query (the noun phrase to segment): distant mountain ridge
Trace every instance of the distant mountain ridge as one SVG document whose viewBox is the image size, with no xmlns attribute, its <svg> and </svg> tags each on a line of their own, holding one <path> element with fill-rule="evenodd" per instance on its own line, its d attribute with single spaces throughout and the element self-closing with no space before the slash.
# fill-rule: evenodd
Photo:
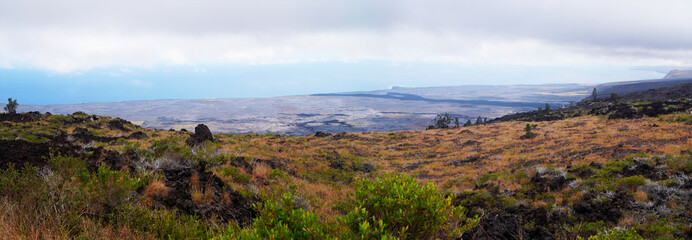
<svg viewBox="0 0 692 240">
<path fill-rule="evenodd" d="M 662 79 L 692 79 L 692 70 L 680 70 L 674 69 L 676 70 L 672 70 Z"/>
</svg>

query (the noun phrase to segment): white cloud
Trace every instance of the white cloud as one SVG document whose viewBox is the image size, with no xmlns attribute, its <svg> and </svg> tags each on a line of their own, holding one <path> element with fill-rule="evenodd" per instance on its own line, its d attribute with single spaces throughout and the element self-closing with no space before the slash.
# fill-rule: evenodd
<svg viewBox="0 0 692 240">
<path fill-rule="evenodd" d="M 41 1 L 30 0 L 6 2 L 0 0 L 0 68 L 18 67 L 35 68 L 62 73 L 72 73 L 99 67 L 147 67 L 216 64 L 264 64 L 318 61 L 350 61 L 371 60 L 457 63 L 471 65 L 498 65 L 502 64 L 528 66 L 585 65 L 650 66 L 662 65 L 683 66 L 692 65 L 692 18 L 688 12 L 692 7 L 692 1 L 579 1 L 573 2 L 540 0 L 527 1 L 346 1 L 337 3 L 329 1 L 204 1 Z"/>
<path fill-rule="evenodd" d="M 154 85 L 153 83 L 147 81 L 137 80 L 139 79 L 134 79 L 129 81 L 129 84 L 134 87 L 150 87 Z"/>
</svg>

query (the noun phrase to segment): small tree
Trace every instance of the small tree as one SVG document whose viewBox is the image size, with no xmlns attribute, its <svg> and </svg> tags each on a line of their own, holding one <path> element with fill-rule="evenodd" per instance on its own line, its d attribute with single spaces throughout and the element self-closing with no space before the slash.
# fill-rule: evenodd
<svg viewBox="0 0 692 240">
<path fill-rule="evenodd" d="M 475 124 L 478 125 L 482 124 L 483 123 L 483 119 L 479 116 L 477 119 Z"/>
<path fill-rule="evenodd" d="M 467 120 L 467 122 L 462 126 L 466 127 L 471 126 L 474 124 L 469 120 L 471 119 Z"/>
<path fill-rule="evenodd" d="M 593 101 L 597 101 L 597 90 L 595 87 L 592 92 L 592 95 Z"/>
<path fill-rule="evenodd" d="M 531 124 L 527 123 L 524 129 L 525 133 L 524 135 L 520 136 L 520 139 L 529 139 L 534 137 L 538 134 L 532 132 L 532 130 L 536 128 L 538 126 L 535 124 Z"/>
<path fill-rule="evenodd" d="M 16 114 L 16 110 L 18 105 L 16 98 L 14 101 L 12 98 L 8 98 L 8 103 L 4 108 L 5 111 L 10 114 Z"/>
<path fill-rule="evenodd" d="M 618 94 L 613 92 L 612 94 L 611 92 L 610 100 L 614 102 L 618 102 L 620 98 Z"/>
<path fill-rule="evenodd" d="M 449 128 L 452 124 L 453 118 L 448 113 L 444 113 L 444 115 L 440 114 L 439 114 L 431 121 L 431 125 L 428 126 L 427 129 L 440 129 Z M 457 125 L 458 127 L 458 119 L 454 119 L 456 127 Z"/>
<path fill-rule="evenodd" d="M 551 108 L 549 103 L 546 103 L 545 106 L 545 110 L 546 112 L 550 112 Z"/>
</svg>

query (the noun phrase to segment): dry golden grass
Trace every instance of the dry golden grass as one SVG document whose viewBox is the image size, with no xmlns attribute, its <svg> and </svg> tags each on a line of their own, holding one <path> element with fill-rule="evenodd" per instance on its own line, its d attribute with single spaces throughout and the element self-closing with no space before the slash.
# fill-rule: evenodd
<svg viewBox="0 0 692 240">
<path fill-rule="evenodd" d="M 640 222 L 641 222 L 641 216 L 637 215 L 637 213 L 629 212 L 628 212 L 623 215 L 623 216 L 618 222 L 618 226 L 623 227 L 627 227 L 634 226 Z"/>
<path fill-rule="evenodd" d="M 193 173 L 190 178 L 189 183 L 190 187 L 192 188 L 199 187 L 199 178 L 197 174 L 198 173 Z"/>
<path fill-rule="evenodd" d="M 377 171 L 400 171 L 416 177 L 422 183 L 434 182 L 442 191 L 459 192 L 472 189 L 479 176 L 492 172 L 502 172 L 517 167 L 525 170 L 528 176 L 533 176 L 536 172 L 530 172 L 533 168 L 548 165 L 558 168 L 589 162 L 603 163 L 643 152 L 655 154 L 676 154 L 692 148 L 692 126 L 653 118 L 618 120 L 607 120 L 601 117 L 586 116 L 558 121 L 532 123 L 539 125 L 534 131 L 538 137 L 526 140 L 519 140 L 526 122 L 509 122 L 450 129 L 372 133 L 349 133 L 338 139 L 331 137 L 320 138 L 312 136 L 297 137 L 251 134 L 219 134 L 214 136 L 222 143 L 221 151 L 241 156 L 249 156 L 262 159 L 274 159 L 288 162 L 287 169 L 293 171 L 295 176 L 311 174 L 320 169 L 330 169 L 328 160 L 323 157 L 325 152 L 334 152 L 346 159 L 368 163 L 377 166 Z M 344 191 L 353 191 L 348 186 L 336 184 L 312 183 L 300 177 L 290 177 L 290 181 L 305 190 L 301 194 L 309 198 L 316 212 L 322 216 L 330 216 L 337 201 L 327 199 L 339 199 Z M 261 188 L 272 168 L 258 163 L 250 175 L 253 183 Z M 523 181 L 502 177 L 491 181 L 505 189 L 520 189 Z M 581 192 L 569 197 L 572 202 L 581 199 Z M 450 164 L 478 157 L 477 161 L 470 161 L 455 165 Z M 246 186 L 231 183 L 235 189 Z M 357 177 L 365 173 L 355 172 Z"/>
<path fill-rule="evenodd" d="M 154 180 L 146 187 L 143 193 L 144 198 L 145 197 L 155 197 L 164 198 L 168 196 L 169 190 L 169 189 L 162 180 Z"/>
<path fill-rule="evenodd" d="M 207 204 L 211 203 L 214 199 L 213 198 L 213 191 L 209 188 L 193 187 L 190 189 L 190 193 L 192 197 L 193 202 L 197 204 Z"/>
<path fill-rule="evenodd" d="M 639 203 L 643 203 L 648 201 L 648 194 L 645 192 L 641 190 L 639 190 L 634 193 L 635 201 Z"/>
<path fill-rule="evenodd" d="M 252 172 L 252 181 L 255 183 L 260 183 L 267 179 L 268 174 L 271 170 L 271 168 L 266 165 L 267 164 L 259 163 L 254 168 Z"/>
<path fill-rule="evenodd" d="M 434 130 L 367 133 L 347 133 L 340 138 L 307 136 L 298 137 L 252 134 L 218 134 L 214 136 L 218 144 L 214 150 L 228 155 L 243 156 L 287 163 L 281 170 L 290 174 L 282 188 L 290 184 L 298 185 L 296 194 L 308 200 L 315 213 L 322 217 L 329 218 L 337 215 L 334 209 L 341 199 L 346 199 L 354 192 L 351 185 L 334 182 L 328 179 L 310 179 L 306 177 L 322 170 L 334 171 L 324 153 L 334 153 L 345 161 L 345 169 L 356 177 L 366 177 L 370 174 L 350 169 L 351 164 L 372 163 L 378 172 L 400 171 L 416 177 L 421 184 L 432 182 L 443 191 L 455 193 L 472 190 L 482 175 L 493 172 L 505 172 L 520 168 L 529 177 L 535 175 L 535 167 L 548 166 L 559 168 L 589 162 L 602 163 L 640 153 L 663 154 L 677 154 L 692 149 L 692 125 L 670 121 L 668 117 L 619 120 L 607 120 L 602 117 L 586 116 L 557 121 L 531 123 L 539 125 L 534 131 L 537 135 L 534 139 L 520 140 L 526 122 L 508 122 L 460 128 Z M 235 182 L 230 176 L 223 176 L 221 168 L 231 166 L 227 164 L 212 170 L 235 190 L 266 191 L 272 168 L 263 163 L 254 163 L 253 170 L 239 168 L 240 174 L 250 175 L 250 183 Z M 182 145 L 188 134 L 183 133 L 137 128 L 153 138 L 139 140 L 129 139 L 121 143 L 105 145 L 107 149 L 122 151 L 125 143 L 138 144 L 140 149 L 148 148 L 155 140 L 172 139 Z M 198 175 L 190 178 L 191 193 L 198 203 L 213 201 L 213 194 L 200 186 Z M 527 183 L 528 179 L 516 179 L 503 176 L 489 181 L 503 189 L 517 190 Z M 153 182 L 145 190 L 145 195 L 161 194 L 165 191 L 159 183 Z M 9 123 L 11 129 L 36 128 L 36 123 Z M 104 128 L 99 130 L 101 134 L 115 136 L 126 134 L 119 131 Z M 577 192 L 562 201 L 574 202 L 583 199 L 582 192 Z M 62 130 L 69 132 L 74 131 L 74 125 Z M 47 126 L 45 121 L 37 126 Z"/>
<path fill-rule="evenodd" d="M 49 239 L 53 240 L 82 239 L 130 239 L 134 240 L 155 239 L 154 237 L 146 235 L 130 229 L 125 226 L 115 229 L 111 226 L 105 226 L 101 223 L 84 218 L 80 225 L 75 229 L 64 229 L 62 219 L 56 219 L 55 216 L 47 215 L 45 219 L 28 212 L 20 206 L 0 200 L 0 240 L 29 239 Z M 78 237 L 71 237 L 75 232 L 79 233 Z"/>
</svg>

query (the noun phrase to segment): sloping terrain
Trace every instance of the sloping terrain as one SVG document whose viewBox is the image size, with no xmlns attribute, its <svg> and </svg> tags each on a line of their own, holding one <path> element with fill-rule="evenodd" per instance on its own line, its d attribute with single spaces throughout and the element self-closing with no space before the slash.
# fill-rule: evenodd
<svg viewBox="0 0 692 240">
<path fill-rule="evenodd" d="M 518 120 L 521 121 L 547 121 L 556 120 L 579 116 L 592 115 L 597 115 L 606 116 L 610 119 L 637 118 L 644 116 L 655 117 L 664 114 L 676 112 L 689 112 L 692 107 L 692 83 L 683 83 L 678 85 L 630 93 L 624 96 L 612 95 L 607 98 L 602 98 L 595 101 L 589 100 L 585 100 L 576 104 L 551 110 L 549 105 L 545 105 L 545 109 L 541 108 L 535 111 L 524 112 L 506 115 L 496 119 L 491 120 L 490 122 L 497 122 Z"/>
<path fill-rule="evenodd" d="M 670 79 L 661 79 L 649 80 L 637 81 L 619 82 L 613 83 L 601 84 L 595 87 L 598 92 L 598 99 L 607 99 L 614 93 L 621 96 L 633 93 L 646 91 L 651 89 L 655 89 L 669 87 L 687 83 L 692 83 L 692 78 L 672 78 Z M 583 100 L 592 100 L 591 97 L 588 97 Z"/>
<path fill-rule="evenodd" d="M 298 137 L 270 134 L 209 134 L 202 125 L 195 128 L 196 132 L 144 129 L 121 119 L 77 113 L 70 115 L 50 115 L 34 113 L 0 115 L 0 169 L 0 235 L 12 238 L 38 238 L 201 239 L 214 237 L 220 239 L 379 239 L 383 238 L 424 239 L 574 239 L 599 234 L 603 237 L 621 235 L 642 236 L 653 239 L 689 239 L 692 235 L 692 179 L 692 115 L 686 110 L 652 117 L 613 119 L 588 114 L 556 121 L 530 122 L 536 126 L 526 129 L 526 122 L 510 121 L 459 128 L 419 131 L 321 134 Z"/>
</svg>

